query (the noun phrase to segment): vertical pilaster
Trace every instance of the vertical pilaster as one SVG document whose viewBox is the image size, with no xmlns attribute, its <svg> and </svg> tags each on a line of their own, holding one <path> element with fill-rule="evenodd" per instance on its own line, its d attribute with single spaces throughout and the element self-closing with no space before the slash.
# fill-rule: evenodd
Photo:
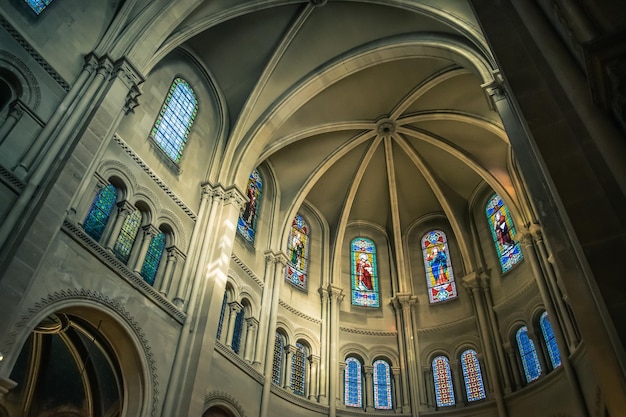
<svg viewBox="0 0 626 417">
<path fill-rule="evenodd" d="M 399 367 L 392 367 L 391 370 L 393 381 L 392 391 L 393 407 L 396 413 L 400 413 L 401 409 L 402 399 L 401 401 L 402 391 L 400 379 L 400 373 L 401 371 Z"/>
<path fill-rule="evenodd" d="M 109 250 L 113 251 L 116 242 L 125 220 L 131 212 L 135 210 L 136 208 L 126 200 L 125 200 L 118 203 L 117 204 L 118 211 L 112 227 L 109 233 L 107 242 L 106 246 Z"/>
<path fill-rule="evenodd" d="M 329 335 L 329 376 L 329 417 L 336 417 L 336 409 L 339 401 L 338 378 L 339 371 L 338 366 L 338 350 L 339 328 L 339 306 L 344 296 L 341 288 L 329 284 L 328 293 L 330 302 L 329 309 Z"/>
<path fill-rule="evenodd" d="M 171 283 L 173 282 L 173 279 L 179 259 L 183 259 L 184 256 L 180 250 L 174 246 L 170 246 L 172 247 L 166 248 L 166 262 L 165 267 L 163 270 L 163 274 L 158 274 L 156 282 L 155 280 L 155 285 L 163 296 L 167 296 L 170 290 Z M 163 278 L 159 280 L 159 276 Z"/>
<path fill-rule="evenodd" d="M 363 395 L 365 399 L 366 407 L 366 411 L 370 412 L 374 410 L 373 397 L 374 388 L 373 387 L 373 367 L 369 365 L 366 365 L 363 367 L 365 379 L 365 385 Z"/>
<path fill-rule="evenodd" d="M 225 342 L 232 350 L 233 344 L 233 338 L 237 315 L 242 311 L 243 307 L 238 301 L 234 301 L 229 303 L 228 302 L 229 313 L 229 317 L 226 337 Z"/>
<path fill-rule="evenodd" d="M 510 366 L 512 370 L 513 376 L 513 385 L 512 387 L 514 391 L 522 387 L 522 381 L 517 359 L 516 350 L 510 342 L 506 341 L 503 346 L 507 355 Z"/>
<path fill-rule="evenodd" d="M 419 357 L 418 337 L 415 331 L 413 320 L 413 309 L 417 301 L 416 297 L 409 294 L 398 294 L 392 301 L 396 313 L 399 317 L 399 330 L 403 335 L 402 339 L 405 345 L 405 352 L 406 368 L 408 383 L 407 389 L 403 390 L 403 396 L 404 402 L 402 411 L 405 413 L 410 409 L 413 416 L 419 416 L 420 397 L 419 388 L 422 385 L 418 373 L 421 368 Z"/>
<path fill-rule="evenodd" d="M 131 266 L 136 274 L 140 275 L 152 238 L 160 233 L 159 229 L 152 225 L 146 225 L 141 228 L 141 243 L 138 250 L 133 252 L 129 260 L 128 265 Z"/>
<path fill-rule="evenodd" d="M 276 256 L 270 251 L 265 252 L 265 267 L 263 281 L 264 282 L 260 312 L 259 323 L 259 335 L 255 352 L 254 365 L 261 372 L 264 360 L 267 356 L 266 351 L 273 345 L 274 329 L 268 327 L 270 318 L 273 290 L 275 284 L 274 280 L 275 276 L 274 272 Z"/>
<path fill-rule="evenodd" d="M 309 355 L 307 359 L 308 359 L 309 368 L 308 377 L 309 377 L 307 386 L 308 388 L 308 399 L 311 401 L 318 401 L 319 395 L 318 372 L 320 357 L 313 355 Z"/>
<path fill-rule="evenodd" d="M 321 327 L 320 342 L 321 350 L 320 354 L 319 383 L 319 401 L 321 404 L 325 404 L 329 403 L 328 390 L 327 391 L 329 377 L 328 368 L 328 342 L 329 320 L 329 294 L 327 288 L 322 287 L 318 290 L 320 295 L 321 307 Z"/>
<path fill-rule="evenodd" d="M 285 366 L 282 368 L 284 369 L 283 388 L 291 393 L 293 391 L 291 386 L 292 374 L 293 368 L 292 370 L 293 358 L 297 351 L 296 346 L 291 344 L 285 347 Z"/>
<path fill-rule="evenodd" d="M 259 322 L 255 317 L 249 317 L 244 320 L 246 320 L 246 335 L 244 355 L 244 360 L 251 362 L 254 360 L 255 354 L 255 346 L 257 338 L 257 333 Z"/>
</svg>

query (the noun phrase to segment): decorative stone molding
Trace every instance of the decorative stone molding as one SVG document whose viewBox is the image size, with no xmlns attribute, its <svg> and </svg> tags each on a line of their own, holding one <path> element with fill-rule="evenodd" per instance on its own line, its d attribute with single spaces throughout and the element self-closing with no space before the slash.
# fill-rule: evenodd
<svg viewBox="0 0 626 417">
<path fill-rule="evenodd" d="M 160 179 L 156 173 L 129 147 L 119 135 L 115 134 L 113 139 L 131 158 L 136 163 L 140 166 L 143 170 L 176 204 L 195 222 L 197 219 L 197 215 L 173 192 L 164 181 Z"/>
<path fill-rule="evenodd" d="M 255 281 L 260 288 L 264 288 L 264 284 L 252 270 L 245 265 L 241 259 L 237 257 L 234 253 L 231 253 L 231 258 L 235 264 L 241 268 L 249 277 Z"/>
<path fill-rule="evenodd" d="M 19 195 L 21 193 L 25 186 L 23 182 L 10 171 L 1 165 L 0 166 L 0 181 L 6 185 L 14 192 Z"/>
<path fill-rule="evenodd" d="M 472 316 L 467 318 L 450 323 L 438 326 L 428 328 L 424 328 L 418 329 L 418 334 L 430 334 L 442 331 L 449 331 L 456 328 L 466 329 L 476 325 L 476 321 L 474 316 Z"/>
<path fill-rule="evenodd" d="M 296 315 L 297 316 L 314 323 L 318 325 L 321 325 L 321 320 L 315 318 L 304 313 L 289 305 L 285 302 L 284 301 L 279 299 L 279 305 L 288 311 Z"/>
<path fill-rule="evenodd" d="M 531 289 L 535 289 L 537 288 L 535 280 L 529 280 L 526 285 L 525 285 L 515 293 L 504 300 L 498 304 L 494 305 L 493 307 L 496 312 L 500 312 L 510 303 L 526 295 Z"/>
<path fill-rule="evenodd" d="M 241 405 L 234 397 L 227 393 L 222 391 L 212 391 L 205 396 L 205 411 L 214 406 L 219 405 L 225 405 L 233 411 L 237 413 L 237 417 L 247 417 Z"/>
<path fill-rule="evenodd" d="M 238 355 L 232 351 L 230 347 L 223 344 L 216 339 L 215 348 L 216 350 L 232 363 L 248 374 L 248 375 L 260 384 L 263 384 L 264 380 L 264 376 L 242 358 Z"/>
<path fill-rule="evenodd" d="M 363 329 L 359 329 L 344 327 L 340 327 L 340 331 L 350 333 L 364 335 L 372 336 L 391 337 L 396 337 L 398 332 L 390 331 L 380 331 Z"/>
<path fill-rule="evenodd" d="M 27 106 L 30 106 L 34 111 L 38 108 L 41 102 L 41 90 L 38 82 L 35 76 L 25 63 L 21 61 L 18 57 L 4 50 L 0 50 L 0 62 L 4 61 L 15 67 L 19 72 L 18 76 L 20 75 L 24 77 L 28 85 L 23 88 L 25 96 L 31 94 L 34 96 L 32 97 L 21 97 L 22 100 L 27 99 Z"/>
<path fill-rule="evenodd" d="M 487 96 L 489 102 L 492 109 L 495 109 L 495 103 L 502 100 L 506 98 L 504 86 L 504 79 L 499 70 L 497 69 L 492 72 L 494 78 L 490 81 L 481 85 Z"/>
<path fill-rule="evenodd" d="M 316 411 L 322 415 L 328 415 L 328 406 L 317 403 L 307 399 L 303 396 L 298 395 L 290 392 L 285 389 L 272 383 L 270 389 L 272 393 L 276 395 L 282 399 L 291 403 L 306 410 Z"/>
</svg>

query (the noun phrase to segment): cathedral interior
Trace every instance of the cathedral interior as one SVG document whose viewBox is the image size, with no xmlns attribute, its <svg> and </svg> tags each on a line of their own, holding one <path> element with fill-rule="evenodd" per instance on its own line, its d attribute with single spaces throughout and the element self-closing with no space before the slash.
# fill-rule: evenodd
<svg viewBox="0 0 626 417">
<path fill-rule="evenodd" d="M 108 0 L 6 0 L 0 3 L 0 417 L 322 417 L 396 416 L 451 417 L 618 417 L 626 415 L 626 280 L 626 171 L 626 11 L 618 0 Z"/>
</svg>

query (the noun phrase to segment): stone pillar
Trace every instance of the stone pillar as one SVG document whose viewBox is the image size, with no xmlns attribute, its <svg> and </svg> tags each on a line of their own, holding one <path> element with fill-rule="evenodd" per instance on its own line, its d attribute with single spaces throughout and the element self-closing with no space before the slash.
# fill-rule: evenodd
<svg viewBox="0 0 626 417">
<path fill-rule="evenodd" d="M 318 374 L 318 370 L 320 358 L 319 356 L 309 355 L 307 359 L 309 364 L 308 381 L 307 388 L 308 386 L 308 399 L 311 401 L 318 401 L 319 393 Z"/>
<path fill-rule="evenodd" d="M 257 337 L 257 331 L 259 323 L 257 319 L 253 317 L 249 317 L 245 319 L 246 323 L 246 336 L 244 354 L 244 360 L 249 362 L 253 362 L 255 355 L 255 348 Z"/>
<path fill-rule="evenodd" d="M 328 291 L 330 303 L 329 310 L 329 347 L 328 351 L 329 359 L 329 417 L 336 417 L 336 409 L 339 397 L 338 384 L 337 385 L 339 371 L 338 366 L 338 350 L 339 328 L 339 306 L 344 296 L 342 289 L 331 284 L 328 287 Z"/>
<path fill-rule="evenodd" d="M 293 357 L 297 352 L 297 348 L 293 345 L 285 346 L 285 365 L 283 368 L 284 371 L 283 388 L 292 393 L 291 381 L 292 377 L 292 365 Z"/>
<path fill-rule="evenodd" d="M 373 367 L 366 364 L 363 368 L 365 379 L 365 383 L 363 395 L 365 399 L 366 412 L 370 412 L 374 410 L 373 397 L 374 390 L 373 385 Z"/>
<path fill-rule="evenodd" d="M 509 363 L 512 370 L 513 376 L 513 390 L 516 390 L 522 387 L 522 380 L 518 363 L 517 353 L 517 349 L 513 347 L 513 345 L 508 341 L 503 344 L 503 346 L 508 357 Z"/>
<path fill-rule="evenodd" d="M 263 279 L 264 284 L 260 309 L 259 328 L 259 337 L 257 342 L 254 361 L 254 365 L 258 371 L 262 371 L 262 367 L 263 361 L 266 356 L 266 350 L 273 349 L 273 339 L 270 340 L 269 336 L 274 337 L 275 328 L 269 328 L 270 313 L 272 309 L 272 304 L 275 273 L 274 273 L 276 256 L 269 250 L 264 256 L 265 262 L 265 269 Z"/>
<path fill-rule="evenodd" d="M 132 205 L 126 200 L 125 200 L 118 203 L 117 202 L 118 212 L 108 236 L 108 240 L 106 246 L 106 248 L 112 252 L 124 222 L 130 213 L 136 209 L 133 205 Z"/>
<path fill-rule="evenodd" d="M 141 227 L 142 234 L 140 247 L 132 253 L 128 263 L 129 266 L 134 265 L 133 270 L 137 275 L 141 275 L 141 271 L 151 242 L 153 237 L 158 235 L 161 231 L 153 225 L 146 225 Z"/>
<path fill-rule="evenodd" d="M 328 342 L 329 320 L 329 296 L 327 288 L 322 287 L 318 290 L 320 295 L 321 305 L 321 324 L 320 345 L 321 349 L 320 356 L 321 356 L 319 374 L 319 402 L 322 404 L 328 404 L 329 400 L 327 388 L 329 378 L 331 377 L 328 372 Z"/>
<path fill-rule="evenodd" d="M 347 366 L 346 362 L 341 361 L 340 363 L 339 361 L 339 374 L 337 378 L 339 382 L 338 386 L 340 391 L 341 399 L 342 406 L 345 406 L 346 397 L 345 392 L 346 388 L 345 383 L 345 374 Z"/>
<path fill-rule="evenodd" d="M 227 332 L 226 336 L 225 343 L 232 348 L 233 343 L 234 327 L 235 329 L 236 318 L 240 311 L 242 311 L 243 307 L 238 301 L 234 301 L 229 303 L 228 302 L 229 314 Z"/>
<path fill-rule="evenodd" d="M 400 367 L 391 367 L 391 371 L 393 380 L 392 393 L 393 406 L 396 413 L 401 413 L 401 406 L 402 402 L 401 398 L 402 392 L 400 378 Z"/>
<path fill-rule="evenodd" d="M 180 250 L 174 246 L 166 248 L 166 262 L 163 274 L 158 273 L 157 277 L 157 281 L 155 281 L 155 287 L 159 287 L 159 291 L 165 298 L 168 295 L 173 278 L 175 273 L 178 260 L 184 258 L 184 256 Z M 159 276 L 161 279 L 159 280 Z"/>
<path fill-rule="evenodd" d="M 21 118 L 24 112 L 21 106 L 22 106 L 18 99 L 11 104 L 11 108 L 8 115 L 6 119 L 0 128 L 0 147 L 17 123 Z"/>
<path fill-rule="evenodd" d="M 421 368 L 419 357 L 419 346 L 413 323 L 413 307 L 417 301 L 415 296 L 408 294 L 399 294 L 392 300 L 399 324 L 398 329 L 402 336 L 405 349 L 404 353 L 406 364 L 405 372 L 407 373 L 408 384 L 403 384 L 403 401 L 402 412 L 407 413 L 410 409 L 413 416 L 419 416 L 420 394 L 419 390 L 422 385 L 418 373 Z"/>
</svg>

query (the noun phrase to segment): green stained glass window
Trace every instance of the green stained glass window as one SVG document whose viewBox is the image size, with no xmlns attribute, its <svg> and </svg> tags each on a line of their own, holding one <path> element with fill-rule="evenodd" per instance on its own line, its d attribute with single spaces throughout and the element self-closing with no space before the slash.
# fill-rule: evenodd
<svg viewBox="0 0 626 417">
<path fill-rule="evenodd" d="M 301 396 L 305 395 L 306 359 L 306 350 L 305 346 L 299 343 L 296 343 L 296 352 L 293 354 L 292 361 L 291 388 L 294 393 Z"/>
<path fill-rule="evenodd" d="M 98 242 L 101 238 L 112 211 L 116 203 L 118 194 L 117 189 L 112 185 L 110 184 L 105 187 L 96 195 L 88 214 L 83 224 L 84 229 L 88 235 L 89 235 Z"/>
<path fill-rule="evenodd" d="M 287 263 L 285 276 L 287 281 L 298 288 L 303 290 L 307 290 L 307 274 L 308 262 L 309 240 L 309 228 L 302 216 L 298 213 L 292 222 L 291 232 L 289 237 L 288 246 L 288 254 L 289 258 Z"/>
<path fill-rule="evenodd" d="M 191 128 L 197 112 L 197 99 L 192 89 L 186 81 L 180 78 L 176 78 L 172 84 L 158 117 L 151 132 L 151 137 L 175 164 L 179 162 Z"/>
<path fill-rule="evenodd" d="M 51 0 L 25 0 L 25 1 L 36 14 L 38 15 L 53 1 Z"/>
<path fill-rule="evenodd" d="M 113 251 L 119 260 L 125 263 L 127 263 L 141 223 L 142 217 L 141 213 L 137 208 L 128 215 L 123 224 L 120 232 L 113 248 Z"/>
<path fill-rule="evenodd" d="M 148 284 L 154 285 L 156 274 L 160 264 L 165 247 L 166 241 L 165 233 L 161 232 L 160 233 L 152 237 L 141 271 L 141 275 Z"/>
<path fill-rule="evenodd" d="M 516 230 L 508 210 L 501 198 L 496 193 L 488 202 L 486 208 L 486 215 L 488 219 L 492 235 L 500 263 L 502 272 L 507 272 L 522 260 L 523 257 L 519 243 L 516 239 Z"/>
</svg>

